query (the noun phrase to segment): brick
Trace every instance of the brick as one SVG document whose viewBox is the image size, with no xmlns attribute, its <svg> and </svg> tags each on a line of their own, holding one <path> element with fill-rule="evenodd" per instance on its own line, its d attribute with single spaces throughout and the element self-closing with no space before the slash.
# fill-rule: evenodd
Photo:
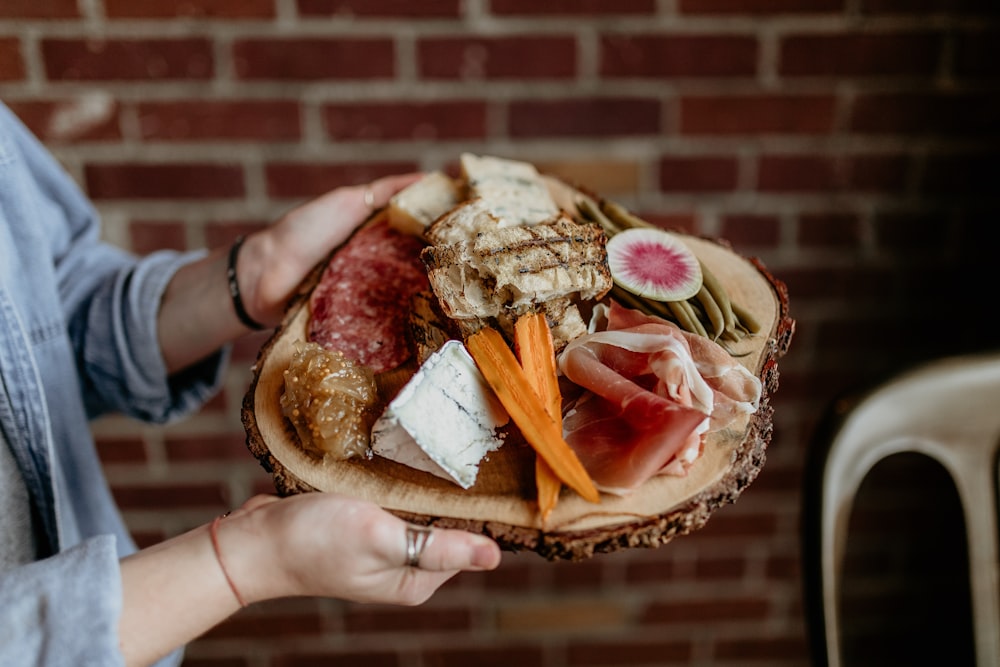
<svg viewBox="0 0 1000 667">
<path fill-rule="evenodd" d="M 182 664 L 185 667 L 249 667 L 249 664 L 245 658 L 231 657 L 211 658 L 213 657 L 193 657 L 186 655 Z"/>
<path fill-rule="evenodd" d="M 323 633 L 322 617 L 315 613 L 279 613 L 271 614 L 242 612 L 231 617 L 206 633 L 205 637 L 210 639 L 233 638 L 270 638 L 313 636 Z"/>
<path fill-rule="evenodd" d="M 745 559 L 740 557 L 724 558 L 716 558 L 702 557 L 695 562 L 695 579 L 716 581 L 723 580 L 739 580 L 745 575 L 747 566 Z"/>
<path fill-rule="evenodd" d="M 187 0 L 183 3 L 172 0 L 144 0 L 140 3 L 129 0 L 104 0 L 105 15 L 110 19 L 133 18 L 161 19 L 165 18 L 186 17 L 236 19 L 245 18 L 270 18 L 275 16 L 275 0 Z"/>
<path fill-rule="evenodd" d="M 228 435 L 203 435 L 199 436 L 171 435 L 165 436 L 164 445 L 168 461 L 183 462 L 221 460 L 227 460 L 246 461 L 248 456 L 245 436 L 241 434 L 232 434 Z"/>
<path fill-rule="evenodd" d="M 172 484 L 152 483 L 143 485 L 135 484 L 112 484 L 112 493 L 118 505 L 125 510 L 154 510 L 203 507 L 222 507 L 228 504 L 225 490 L 220 483 L 176 483 Z"/>
<path fill-rule="evenodd" d="M 204 230 L 205 240 L 207 247 L 214 248 L 231 245 L 239 235 L 245 236 L 260 230 L 269 225 L 270 221 L 260 220 L 222 220 L 205 223 Z"/>
<path fill-rule="evenodd" d="M 730 540 L 736 538 L 758 538 L 771 536 L 777 533 L 777 517 L 772 514 L 740 514 L 729 512 L 717 512 L 712 515 L 707 523 L 697 534 L 699 539 L 706 540 L 721 538 Z"/>
<path fill-rule="evenodd" d="M 857 215 L 847 214 L 824 213 L 822 214 L 807 214 L 801 215 L 798 221 L 798 239 L 799 245 L 805 248 L 857 248 L 861 242 L 861 225 Z"/>
<path fill-rule="evenodd" d="M 742 214 L 730 214 L 724 216 L 721 221 L 721 236 L 732 243 L 736 248 L 745 247 L 777 247 L 780 240 L 780 222 L 777 217 L 768 215 Z"/>
<path fill-rule="evenodd" d="M 697 233 L 700 228 L 698 219 L 695 215 L 688 213 L 663 213 L 652 211 L 638 211 L 639 217 L 652 224 L 665 230 L 691 234 Z"/>
<path fill-rule="evenodd" d="M 571 667 L 617 667 L 623 665 L 662 665 L 677 664 L 686 665 L 691 664 L 693 650 L 691 642 L 685 640 L 648 642 L 639 640 L 627 641 L 609 639 L 602 641 L 573 641 L 567 649 L 567 664 Z"/>
<path fill-rule="evenodd" d="M 678 7 L 681 14 L 746 14 L 753 15 L 837 13 L 843 11 L 845 0 L 679 0 Z"/>
<path fill-rule="evenodd" d="M 600 38 L 600 72 L 602 76 L 613 78 L 663 78 L 710 77 L 743 77 L 752 76 L 756 70 L 758 44 L 754 37 L 735 35 L 716 36 L 708 35 L 645 35 L 641 36 L 605 35 Z"/>
<path fill-rule="evenodd" d="M 242 167 L 237 166 L 205 164 L 155 164 L 113 163 L 86 165 L 84 174 L 87 190 L 93 199 L 203 199 L 218 198 L 222 199 L 243 197 L 245 191 Z"/>
<path fill-rule="evenodd" d="M 571 36 L 552 35 L 547 36 L 495 37 L 469 38 L 465 37 L 427 38 L 420 40 L 417 45 L 419 76 L 429 79 L 557 79 L 574 77 L 577 67 L 575 38 Z"/>
<path fill-rule="evenodd" d="M 348 667 L 355 665 L 359 667 L 401 667 L 402 663 L 400 657 L 394 653 L 376 651 L 368 652 L 352 651 L 339 652 L 309 653 L 296 652 L 287 653 L 274 657 L 268 667 L 329 667 L 333 665 Z M 186 662 L 183 667 L 188 667 Z"/>
<path fill-rule="evenodd" d="M 516 646 L 506 645 L 495 647 L 483 645 L 478 648 L 439 649 L 433 648 L 426 648 L 421 651 L 422 663 L 423 667 L 468 667 L 472 665 L 479 667 L 509 667 L 514 664 L 520 667 L 541 667 L 545 664 L 543 651 L 540 647 L 528 646 Z"/>
<path fill-rule="evenodd" d="M 666 192 L 718 192 L 734 190 L 737 186 L 738 166 L 736 159 L 730 157 L 698 156 L 687 156 L 685 157 L 664 157 L 659 161 L 660 179 L 660 190 Z"/>
<path fill-rule="evenodd" d="M 239 39 L 233 43 L 233 60 L 237 78 L 244 80 L 359 80 L 392 78 L 395 73 L 395 46 L 393 40 L 388 38 L 344 38 L 334 39 L 310 38 L 286 39 Z"/>
<path fill-rule="evenodd" d="M 15 19 L 70 19 L 80 17 L 77 0 L 5 0 L 0 6 L 0 19 L 6 18 Z"/>
<path fill-rule="evenodd" d="M 768 192 L 792 192 L 825 191 L 836 189 L 840 183 L 835 162 L 832 158 L 813 156 L 772 155 L 760 157 L 758 168 L 758 190 Z"/>
<path fill-rule="evenodd" d="M 861 95 L 856 99 L 850 114 L 849 127 L 851 131 L 864 134 L 913 135 L 931 136 L 936 135 L 970 136 L 984 134 L 990 135 L 996 132 L 996 119 L 1000 114 L 1000 93 L 974 93 L 927 94 L 919 93 L 881 94 Z"/>
<path fill-rule="evenodd" d="M 435 102 L 411 102 L 332 104 L 322 109 L 325 126 L 330 137 L 342 141 L 414 140 L 423 141 L 433 140 L 484 139 L 487 133 L 486 121 L 487 113 L 486 103 L 481 101 L 439 101 Z"/>
<path fill-rule="evenodd" d="M 283 101 L 232 100 L 228 101 L 181 101 L 140 103 L 137 107 L 140 135 L 145 140 L 207 140 L 288 141 L 300 139 L 301 133 L 300 110 L 297 101 Z"/>
<path fill-rule="evenodd" d="M 509 134 L 516 138 L 559 137 L 602 137 L 656 135 L 661 131 L 661 108 L 658 100 L 645 98 L 585 98 L 587 99 L 533 100 L 514 101 L 509 104 Z"/>
<path fill-rule="evenodd" d="M 911 160 L 907 155 L 899 154 L 880 154 L 851 156 L 848 161 L 847 176 L 847 187 L 853 190 L 868 192 L 897 193 L 902 192 L 905 188 L 911 166 Z"/>
<path fill-rule="evenodd" d="M 504 562 L 497 569 L 482 573 L 477 579 L 482 580 L 486 589 L 492 591 L 520 591 L 524 592 L 532 589 L 534 581 L 532 576 L 533 568 L 525 564 L 512 563 L 509 559 Z"/>
<path fill-rule="evenodd" d="M 710 96 L 685 96 L 680 103 L 680 133 L 686 135 L 751 135 L 764 134 L 819 135 L 831 133 L 834 127 L 836 99 L 829 95 L 714 95 Z"/>
<path fill-rule="evenodd" d="M 798 664 L 806 664 L 808 657 L 808 650 L 804 637 L 757 637 L 745 639 L 717 639 L 715 645 L 715 657 L 725 660 L 734 660 L 742 664 L 759 661 L 769 665 L 778 660 L 784 660 Z"/>
<path fill-rule="evenodd" d="M 415 162 L 377 162 L 371 163 L 318 164 L 288 163 L 273 163 L 266 166 L 266 177 L 269 195 L 281 198 L 297 198 L 318 196 L 340 186 L 366 183 L 383 176 L 417 171 L 419 167 Z"/>
<path fill-rule="evenodd" d="M 996 58 L 997 50 L 997 45 L 1000 41 L 1000 29 L 983 29 L 958 30 L 954 40 L 954 52 L 952 60 L 952 70 L 956 78 L 965 79 L 991 78 L 996 79 L 1000 74 L 1000 58 Z"/>
<path fill-rule="evenodd" d="M 589 160 L 532 160 L 540 171 L 558 178 L 571 185 L 587 188 L 604 196 L 612 196 L 618 194 L 632 194 L 640 190 L 640 165 L 635 161 L 604 158 Z"/>
<path fill-rule="evenodd" d="M 95 444 L 101 461 L 105 464 L 136 464 L 145 463 L 148 459 L 145 444 L 141 438 L 114 438 L 98 437 Z"/>
<path fill-rule="evenodd" d="M 344 623 L 346 631 L 352 633 L 399 633 L 468 632 L 472 627 L 472 614 L 469 608 L 440 608 L 401 609 L 353 607 L 344 613 Z"/>
<path fill-rule="evenodd" d="M 500 16 L 535 15 L 551 15 L 584 17 L 589 16 L 633 15 L 652 15 L 656 13 L 656 0 L 552 0 L 545 2 L 539 2 L 532 0 L 489 0 L 489 10 L 492 14 Z"/>
<path fill-rule="evenodd" d="M 42 142 L 49 144 L 57 144 L 83 142 L 99 142 L 116 141 L 122 138 L 120 126 L 120 106 L 108 97 L 99 95 L 55 100 L 40 100 L 12 101 L 7 105 Z"/>
<path fill-rule="evenodd" d="M 705 622 L 718 623 L 735 620 L 762 619 L 768 615 L 771 606 L 765 598 L 742 597 L 730 598 L 720 596 L 709 600 L 688 600 L 673 602 L 656 602 L 649 604 L 639 617 L 639 623 L 643 625 L 680 624 L 700 625 Z"/>
<path fill-rule="evenodd" d="M 935 71 L 942 53 L 943 39 L 939 33 L 866 33 L 837 35 L 816 34 L 788 36 L 781 41 L 778 70 L 781 76 L 846 76 L 859 77 L 882 76 L 931 76 Z"/>
<path fill-rule="evenodd" d="M 141 255 L 145 255 L 157 250 L 166 249 L 182 251 L 187 249 L 186 232 L 184 223 L 175 221 L 148 221 L 136 220 L 129 224 L 130 247 L 133 252 Z"/>
<path fill-rule="evenodd" d="M 544 633 L 606 631 L 627 626 L 630 621 L 630 612 L 623 603 L 610 601 L 604 598 L 591 601 L 578 599 L 563 601 L 550 601 L 527 604 L 522 603 L 512 607 L 503 607 L 496 611 L 494 623 L 500 633 L 514 633 L 527 631 Z"/>
<path fill-rule="evenodd" d="M 53 81 L 120 81 L 207 80 L 213 75 L 214 62 L 210 41 L 198 38 L 124 40 L 90 39 L 60 39 L 50 38 L 42 40 L 41 49 L 46 76 Z"/>
<path fill-rule="evenodd" d="M 390 18 L 398 17 L 409 18 L 459 18 L 461 14 L 461 0 L 422 0 L 418 2 L 401 2 L 397 0 L 297 0 L 298 13 L 303 17 L 326 16 L 348 16 Z"/>
<path fill-rule="evenodd" d="M 640 561 L 627 563 L 625 570 L 625 580 L 631 585 L 641 586 L 650 584 L 667 583 L 676 581 L 680 578 L 672 561 L 665 560 L 661 561 Z"/>
<path fill-rule="evenodd" d="M 0 81 L 13 81 L 23 79 L 25 75 L 24 63 L 21 54 L 21 43 L 19 39 L 11 37 L 12 38 L 0 38 Z"/>
<path fill-rule="evenodd" d="M 553 564 L 551 573 L 553 589 L 558 591 L 569 590 L 578 591 L 584 589 L 599 589 L 603 586 L 605 567 L 601 562 L 570 562 Z"/>
</svg>

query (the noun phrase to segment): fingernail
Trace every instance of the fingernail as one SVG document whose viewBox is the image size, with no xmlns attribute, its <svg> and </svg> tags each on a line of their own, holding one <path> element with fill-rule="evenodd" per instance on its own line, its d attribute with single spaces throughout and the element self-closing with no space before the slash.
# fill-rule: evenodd
<svg viewBox="0 0 1000 667">
<path fill-rule="evenodd" d="M 483 569 L 493 569 L 499 565 L 500 559 L 499 549 L 492 543 L 476 545 L 473 551 L 471 560 L 471 564 L 474 568 Z"/>
</svg>

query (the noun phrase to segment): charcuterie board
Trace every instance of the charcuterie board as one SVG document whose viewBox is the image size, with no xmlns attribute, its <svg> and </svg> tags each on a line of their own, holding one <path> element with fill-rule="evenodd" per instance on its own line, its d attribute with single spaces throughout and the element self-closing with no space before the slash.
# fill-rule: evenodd
<svg viewBox="0 0 1000 667">
<path fill-rule="evenodd" d="M 284 379 L 296 342 L 305 339 L 310 315 L 309 294 L 319 278 L 322 266 L 311 274 L 289 306 L 285 318 L 259 352 L 241 411 L 249 449 L 273 478 L 277 491 L 283 495 L 315 491 L 333 491 L 372 501 L 396 515 L 416 523 L 469 530 L 491 536 L 507 549 L 533 551 L 549 559 L 580 560 L 596 553 L 640 546 L 658 546 L 701 527 L 716 509 L 735 500 L 760 472 L 772 429 L 769 396 L 777 387 L 777 360 L 787 351 L 795 325 L 789 316 L 787 291 L 759 261 L 737 255 L 725 242 L 686 235 L 687 245 L 761 325 L 760 333 L 741 340 L 732 351 L 735 358 L 762 381 L 763 389 L 759 410 L 728 429 L 708 436 L 703 454 L 684 477 L 657 475 L 627 497 L 604 494 L 599 504 L 592 504 L 567 490 L 544 524 L 540 517 L 534 491 L 534 453 L 526 444 L 512 437 L 481 464 L 477 481 L 469 490 L 432 475 L 379 457 L 326 461 L 302 450 L 295 430 L 279 408 Z M 390 398 L 416 368 L 413 363 L 377 377 L 380 394 Z"/>
</svg>

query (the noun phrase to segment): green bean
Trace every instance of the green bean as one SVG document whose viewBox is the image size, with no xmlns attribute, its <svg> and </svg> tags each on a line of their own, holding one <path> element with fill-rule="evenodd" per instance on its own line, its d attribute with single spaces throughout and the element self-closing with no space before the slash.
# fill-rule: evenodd
<svg viewBox="0 0 1000 667">
<path fill-rule="evenodd" d="M 588 197 L 581 197 L 577 202 L 577 206 L 581 214 L 587 219 L 600 225 L 608 238 L 610 238 L 621 231 L 600 209 L 596 203 Z"/>
<path fill-rule="evenodd" d="M 604 199 L 600 205 L 601 209 L 615 224 L 624 229 L 635 228 L 649 228 L 654 226 L 631 213 L 623 206 L 610 200 Z"/>
<path fill-rule="evenodd" d="M 711 338 L 716 341 L 725 330 L 726 326 L 723 311 L 707 287 L 704 283 L 695 298 L 702 307 L 708 323 L 711 328 Z"/>
<path fill-rule="evenodd" d="M 758 334 L 761 330 L 761 325 L 748 310 L 738 304 L 734 303 L 732 305 L 734 313 L 739 323 L 751 334 Z"/>
<path fill-rule="evenodd" d="M 672 301 L 667 303 L 671 312 L 677 320 L 682 329 L 700 335 L 707 336 L 707 333 L 690 304 L 685 301 Z"/>
<path fill-rule="evenodd" d="M 665 318 L 671 318 L 671 313 L 665 304 L 640 297 L 629 292 L 616 283 L 612 288 L 611 292 L 611 296 L 619 301 L 623 304 L 648 314 L 654 315 Z"/>
<path fill-rule="evenodd" d="M 735 328 L 736 322 L 736 317 L 732 309 L 732 304 L 727 292 L 721 283 L 717 278 L 708 268 L 703 261 L 698 260 L 701 266 L 703 285 L 715 300 L 724 318 L 726 328 Z"/>
</svg>

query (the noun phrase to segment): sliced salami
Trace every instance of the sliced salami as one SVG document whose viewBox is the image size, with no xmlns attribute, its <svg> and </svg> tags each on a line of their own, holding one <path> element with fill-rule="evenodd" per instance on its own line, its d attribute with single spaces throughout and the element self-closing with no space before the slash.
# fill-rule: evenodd
<svg viewBox="0 0 1000 667">
<path fill-rule="evenodd" d="M 412 295 L 429 286 L 419 255 L 423 245 L 418 239 L 397 232 L 382 222 L 359 231 L 334 255 L 310 297 L 309 339 L 329 349 L 338 350 L 350 359 L 372 368 L 376 374 L 398 367 L 413 354 L 407 334 Z"/>
</svg>

